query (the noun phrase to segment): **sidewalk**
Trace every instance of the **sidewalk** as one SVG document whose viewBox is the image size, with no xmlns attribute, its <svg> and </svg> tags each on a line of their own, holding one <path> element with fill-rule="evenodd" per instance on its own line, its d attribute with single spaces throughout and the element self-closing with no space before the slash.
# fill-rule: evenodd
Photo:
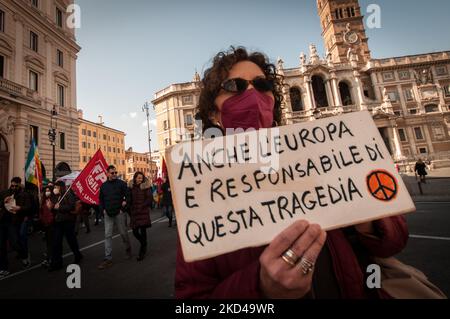
<svg viewBox="0 0 450 319">
<path fill-rule="evenodd" d="M 402 173 L 401 175 L 406 186 L 408 190 L 414 201 L 430 201 L 435 202 L 450 201 L 450 168 L 443 168 L 429 171 L 426 180 L 426 184 L 421 184 L 423 192 L 423 195 L 420 194 L 418 183 L 415 177 L 414 173 Z"/>
</svg>

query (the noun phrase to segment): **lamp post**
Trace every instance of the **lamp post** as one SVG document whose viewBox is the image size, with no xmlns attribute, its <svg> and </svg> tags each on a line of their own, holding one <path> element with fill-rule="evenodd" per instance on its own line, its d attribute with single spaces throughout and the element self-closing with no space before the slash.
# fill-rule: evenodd
<svg viewBox="0 0 450 319">
<path fill-rule="evenodd" d="M 148 136 L 149 155 L 150 167 L 150 179 L 153 180 L 152 167 L 152 162 L 151 139 L 151 134 L 152 130 L 150 128 L 150 117 L 149 112 L 150 106 L 148 102 L 145 102 L 145 103 L 142 108 L 142 111 L 146 113 L 147 120 Z"/>
<path fill-rule="evenodd" d="M 57 161 L 55 160 L 56 156 L 55 154 L 56 138 L 57 118 L 56 118 L 58 114 L 54 105 L 53 108 L 51 112 L 51 116 L 50 129 L 48 133 L 49 140 L 52 146 L 52 182 L 55 183 L 56 179 L 55 170 L 56 172 L 55 162 Z"/>
</svg>

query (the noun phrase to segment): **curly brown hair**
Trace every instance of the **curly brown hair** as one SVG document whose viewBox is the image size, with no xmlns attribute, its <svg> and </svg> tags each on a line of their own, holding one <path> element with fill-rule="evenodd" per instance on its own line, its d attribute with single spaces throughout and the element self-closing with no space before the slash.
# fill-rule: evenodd
<svg viewBox="0 0 450 319">
<path fill-rule="evenodd" d="M 201 91 L 199 99 L 198 111 L 196 115 L 197 119 L 202 121 L 203 126 L 203 130 L 216 126 L 211 120 L 211 115 L 218 111 L 215 104 L 215 100 L 221 89 L 221 85 L 227 78 L 232 67 L 239 62 L 244 61 L 249 61 L 254 63 L 260 67 L 267 79 L 273 81 L 273 88 L 272 92 L 275 98 L 274 113 L 274 120 L 278 125 L 281 121 L 281 106 L 283 99 L 282 89 L 283 85 L 283 77 L 277 73 L 275 65 L 270 63 L 268 57 L 262 53 L 258 52 L 249 53 L 244 47 L 231 48 L 227 51 L 218 53 L 213 59 L 211 67 L 205 71 L 201 84 Z"/>
</svg>

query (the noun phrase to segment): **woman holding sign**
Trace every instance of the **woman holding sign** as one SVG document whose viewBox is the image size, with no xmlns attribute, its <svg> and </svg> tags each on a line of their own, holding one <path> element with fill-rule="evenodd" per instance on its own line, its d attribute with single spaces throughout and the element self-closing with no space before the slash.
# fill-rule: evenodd
<svg viewBox="0 0 450 319">
<path fill-rule="evenodd" d="M 318 225 L 312 225 L 305 221 L 298 221 L 286 229 L 273 240 L 269 246 L 245 249 L 206 260 L 189 263 L 185 262 L 180 244 L 178 248 L 175 287 L 177 298 L 244 298 L 248 299 L 261 298 L 334 298 L 380 298 L 389 296 L 379 289 L 369 290 L 366 285 L 366 269 L 371 257 L 388 257 L 397 254 L 405 247 L 408 236 L 407 226 L 403 217 L 392 217 L 378 221 L 327 232 L 323 231 Z M 220 53 L 214 58 L 212 67 L 205 72 L 200 96 L 198 117 L 202 120 L 204 130 L 213 127 L 218 127 L 223 131 L 230 128 L 269 128 L 277 125 L 281 119 L 282 87 L 282 78 L 276 74 L 276 69 L 262 53 L 249 53 L 243 48 L 233 48 L 229 51 Z"/>
</svg>

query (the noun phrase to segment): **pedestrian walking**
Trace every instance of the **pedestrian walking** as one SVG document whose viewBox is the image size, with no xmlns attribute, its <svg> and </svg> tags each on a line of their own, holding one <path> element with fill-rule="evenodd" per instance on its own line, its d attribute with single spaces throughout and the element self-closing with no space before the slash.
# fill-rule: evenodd
<svg viewBox="0 0 450 319">
<path fill-rule="evenodd" d="M 164 182 L 161 186 L 162 192 L 162 205 L 165 216 L 168 218 L 169 222 L 168 227 L 172 227 L 173 215 L 173 210 L 172 195 L 170 185 L 170 183 L 167 177 L 164 177 Z"/>
<path fill-rule="evenodd" d="M 81 200 L 77 202 L 77 215 L 75 231 L 76 235 L 78 235 L 80 226 L 83 223 L 86 229 L 86 234 L 90 233 L 90 228 L 89 217 L 91 213 L 91 205 L 83 202 Z"/>
<path fill-rule="evenodd" d="M 128 200 L 128 188 L 125 182 L 117 178 L 117 169 L 111 164 L 107 169 L 107 174 L 108 180 L 101 185 L 99 198 L 100 204 L 100 211 L 104 213 L 105 235 L 105 257 L 102 263 L 98 267 L 98 269 L 102 270 L 112 266 L 112 240 L 114 223 L 116 224 L 125 246 L 126 255 L 129 260 L 132 257 L 131 252 L 131 248 L 129 238 L 126 227 L 126 214 L 125 212 Z"/>
<path fill-rule="evenodd" d="M 49 267 L 51 262 L 52 257 L 54 237 L 54 214 L 52 210 L 53 205 L 52 203 L 52 199 L 55 195 L 53 193 L 53 187 L 46 186 L 43 190 L 39 216 L 40 222 L 42 226 L 42 230 L 44 233 L 46 245 L 45 259 L 40 264 L 45 267 Z"/>
<path fill-rule="evenodd" d="M 414 169 L 416 178 L 417 180 L 417 175 L 419 175 L 419 181 L 423 183 L 426 183 L 426 174 L 427 176 L 426 168 L 426 164 L 421 160 L 423 159 L 419 158 L 415 165 L 415 167 Z"/>
<path fill-rule="evenodd" d="M 49 271 L 54 271 L 62 269 L 63 265 L 63 260 L 62 256 L 63 250 L 63 239 L 65 238 L 70 248 L 74 255 L 74 264 L 79 264 L 83 257 L 80 251 L 77 239 L 75 233 L 76 214 L 75 210 L 76 198 L 73 192 L 70 190 L 66 193 L 66 187 L 63 181 L 57 181 L 53 190 L 54 195 L 51 199 L 52 206 L 52 211 L 54 215 L 54 232 L 52 256 Z"/>
<path fill-rule="evenodd" d="M 149 181 L 142 172 L 136 172 L 133 178 L 130 182 L 129 187 L 130 201 L 128 206 L 131 219 L 131 227 L 133 231 L 133 234 L 140 243 L 139 255 L 136 259 L 141 262 L 145 257 L 147 250 L 147 228 L 151 227 L 150 213 L 150 209 L 152 202 L 151 185 Z"/>
</svg>

